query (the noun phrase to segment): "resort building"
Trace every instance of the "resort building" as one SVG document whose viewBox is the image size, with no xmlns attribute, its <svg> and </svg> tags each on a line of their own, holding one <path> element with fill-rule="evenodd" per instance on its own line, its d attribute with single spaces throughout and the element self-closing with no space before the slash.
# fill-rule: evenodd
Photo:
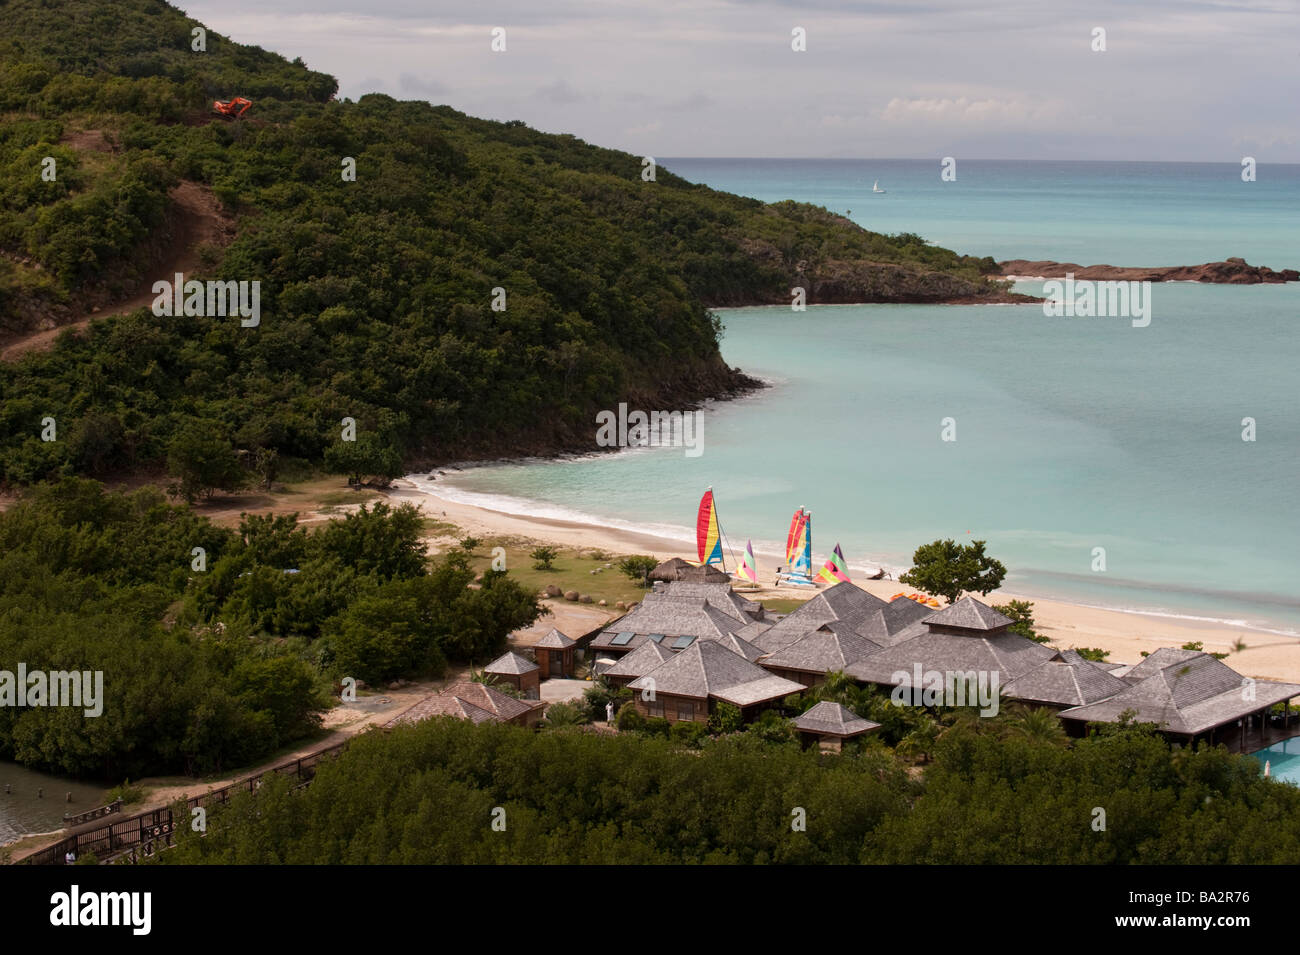
<svg viewBox="0 0 1300 955">
<path fill-rule="evenodd" d="M 619 688 L 659 667 L 675 654 L 660 642 L 646 641 L 634 650 L 620 657 L 602 670 L 602 676 L 611 687 Z"/>
<path fill-rule="evenodd" d="M 644 717 L 663 717 L 671 722 L 688 721 L 705 721 L 719 702 L 726 702 L 739 707 L 746 723 L 788 695 L 803 692 L 803 685 L 771 674 L 715 640 L 698 640 L 653 670 L 627 684 L 636 693 L 633 699 L 637 709 Z"/>
<path fill-rule="evenodd" d="M 534 726 L 542 717 L 545 704 L 539 701 L 518 700 L 483 684 L 467 681 L 454 684 L 421 700 L 387 723 L 387 727 L 416 723 L 435 716 L 447 716 L 469 720 L 474 723 L 493 722 L 509 723 L 526 727 Z"/>
<path fill-rule="evenodd" d="M 890 604 L 848 582 L 841 582 L 814 596 L 780 620 L 754 631 L 739 633 L 766 653 L 772 653 L 793 643 L 827 623 L 867 618 L 873 611 L 882 610 Z"/>
<path fill-rule="evenodd" d="M 965 597 L 940 611 L 932 613 L 919 622 L 924 632 L 883 649 L 847 667 L 845 672 L 860 682 L 892 687 L 904 681 L 895 679 L 898 673 L 907 673 L 909 681 L 918 666 L 923 672 L 983 674 L 989 679 L 996 672 L 999 686 L 1004 687 L 1056 656 L 1057 651 L 1010 631 L 1011 620 L 972 597 Z"/>
<path fill-rule="evenodd" d="M 859 737 L 879 729 L 881 724 L 860 717 L 840 704 L 828 701 L 821 701 L 791 721 L 798 732 L 805 747 L 816 743 L 822 752 L 840 753 L 845 740 Z"/>
<path fill-rule="evenodd" d="M 841 621 L 832 621 L 807 634 L 786 647 L 759 659 L 758 664 L 770 672 L 808 687 L 824 682 L 827 672 L 843 671 L 881 649 L 880 645 L 860 636 Z"/>
<path fill-rule="evenodd" d="M 1300 685 L 1245 678 L 1223 662 L 1204 652 L 1164 648 L 1154 652 L 1123 676 L 1124 689 L 1109 698 L 1064 710 L 1059 715 L 1072 735 L 1082 735 L 1089 721 L 1114 722 L 1129 712 L 1137 722 L 1156 723 L 1170 740 L 1193 745 L 1200 739 L 1245 751 L 1256 737 L 1263 746 L 1270 735 L 1268 710 L 1276 704 L 1287 703 L 1300 693 Z M 1273 738 L 1285 738 L 1289 729 L 1289 706 L 1280 720 L 1282 732 Z"/>
<path fill-rule="evenodd" d="M 535 699 L 539 698 L 540 668 L 537 663 L 529 660 L 512 651 L 509 651 L 484 667 L 484 673 L 492 675 L 499 681 L 512 687 L 520 692 L 528 699 Z"/>
<path fill-rule="evenodd" d="M 647 641 L 666 642 L 667 649 L 681 651 L 700 640 L 722 640 L 748 623 L 720 609 L 709 598 L 665 593 L 647 595 L 632 611 L 615 620 L 592 641 L 591 648 L 598 657 L 616 657 L 630 652 Z"/>
<path fill-rule="evenodd" d="M 612 685 L 633 688 L 637 709 L 646 717 L 701 721 L 722 701 L 739 706 L 746 722 L 785 697 L 823 682 L 828 673 L 841 670 L 856 681 L 891 690 L 937 673 L 956 691 L 958 680 L 973 694 L 972 678 L 986 693 L 1057 711 L 1070 733 L 1082 735 L 1088 722 L 1115 722 L 1127 713 L 1138 721 L 1158 724 L 1169 739 L 1191 743 L 1203 739 L 1241 749 L 1287 737 L 1290 714 L 1270 715 L 1269 709 L 1300 694 L 1300 685 L 1247 679 L 1207 653 L 1162 648 L 1136 666 L 1088 661 L 1075 650 L 1057 650 L 1010 631 L 1013 620 L 969 595 L 938 611 L 903 596 L 885 602 L 846 581 L 830 587 L 782 618 L 762 613 L 724 585 L 673 578 L 621 619 L 611 622 L 591 644 L 604 656 L 597 668 Z M 861 730 L 854 715 L 832 714 L 826 723 Z M 653 699 L 641 699 L 641 691 L 652 689 Z M 835 735 L 827 730 L 819 746 Z"/>
<path fill-rule="evenodd" d="M 573 678 L 576 641 L 553 627 L 549 632 L 532 647 L 540 670 L 540 679 L 563 678 Z"/>
<path fill-rule="evenodd" d="M 1129 684 L 1114 676 L 1110 671 L 1116 665 L 1102 664 L 1086 660 L 1074 650 L 1059 651 L 1044 663 L 1004 685 L 1002 691 L 1004 695 L 1027 703 L 1060 709 L 1093 703 L 1113 696 L 1128 689 Z"/>
</svg>

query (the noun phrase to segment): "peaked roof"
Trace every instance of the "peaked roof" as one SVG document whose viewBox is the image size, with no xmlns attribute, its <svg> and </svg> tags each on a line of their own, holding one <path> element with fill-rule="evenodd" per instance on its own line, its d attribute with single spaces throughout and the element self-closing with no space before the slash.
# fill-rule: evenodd
<svg viewBox="0 0 1300 955">
<path fill-rule="evenodd" d="M 483 668 L 485 673 L 519 675 L 540 669 L 538 665 L 511 651 L 507 652 Z"/>
<path fill-rule="evenodd" d="M 1160 648 L 1146 656 L 1139 664 L 1132 666 L 1124 676 L 1125 680 L 1132 684 L 1136 684 L 1157 673 L 1171 665 L 1193 659 L 1202 652 L 1171 648 Z"/>
<path fill-rule="evenodd" d="M 758 619 L 757 615 L 762 608 L 760 604 L 745 598 L 733 591 L 728 583 L 713 581 L 677 580 L 666 584 L 661 592 L 663 595 L 672 596 L 703 598 L 712 606 L 736 618 L 744 626 Z"/>
<path fill-rule="evenodd" d="M 679 557 L 675 557 L 664 561 L 655 566 L 648 574 L 648 580 L 673 581 L 680 579 L 680 572 L 692 566 L 689 562 Z"/>
<path fill-rule="evenodd" d="M 760 649 L 736 634 L 732 633 L 717 642 L 726 648 L 752 662 L 756 660 L 763 655 Z"/>
<path fill-rule="evenodd" d="M 1005 695 L 1026 701 L 1077 706 L 1095 702 L 1108 698 L 1129 688 L 1127 683 L 1079 656 L 1077 652 L 1071 650 L 1060 652 L 1042 664 L 1003 686 Z"/>
<path fill-rule="evenodd" d="M 846 668 L 848 674 L 863 681 L 895 686 L 894 673 L 904 670 L 910 677 L 918 663 L 924 671 L 957 672 L 982 671 L 991 673 L 998 671 L 1000 688 L 1055 656 L 1055 651 L 1018 634 L 1005 631 L 981 636 L 928 631 L 910 639 L 885 648 L 858 661 Z"/>
<path fill-rule="evenodd" d="M 840 582 L 806 601 L 752 641 L 762 650 L 771 653 L 790 645 L 808 633 L 831 621 L 864 617 L 887 606 L 886 602 L 849 582 Z"/>
<path fill-rule="evenodd" d="M 634 609 L 622 617 L 610 622 L 592 644 L 592 648 L 599 649 L 615 646 L 612 642 L 619 633 L 631 632 L 637 636 L 629 643 L 621 645 L 633 650 L 646 640 L 648 634 L 662 634 L 666 636 L 694 636 L 703 640 L 718 640 L 743 627 L 739 620 L 713 606 L 704 597 L 648 594 Z"/>
<path fill-rule="evenodd" d="M 470 720 L 476 723 L 488 720 L 507 721 L 529 711 L 537 705 L 518 700 L 483 684 L 465 681 L 450 686 L 419 701 L 389 722 L 389 726 L 413 723 L 436 716 L 451 716 Z"/>
<path fill-rule="evenodd" d="M 797 670 L 821 674 L 844 669 L 850 665 L 881 649 L 880 645 L 860 636 L 839 622 L 831 622 L 806 635 L 790 645 L 767 656 L 760 662 L 763 667 Z"/>
<path fill-rule="evenodd" d="M 615 663 L 604 671 L 605 674 L 626 677 L 638 677 L 650 672 L 674 655 L 673 651 L 654 641 L 647 640 L 639 646 L 623 656 Z"/>
<path fill-rule="evenodd" d="M 1114 721 L 1125 710 L 1136 710 L 1138 721 L 1156 723 L 1171 732 L 1192 735 L 1235 721 L 1248 714 L 1300 695 L 1300 685 L 1261 680 L 1249 682 L 1234 670 L 1209 654 L 1192 651 L 1173 651 L 1153 661 L 1162 651 L 1155 651 L 1142 664 L 1152 663 L 1146 678 L 1105 700 L 1061 711 L 1060 718 L 1084 721 Z"/>
<path fill-rule="evenodd" d="M 951 627 L 975 631 L 989 631 L 1001 629 L 1013 623 L 1011 619 L 971 596 L 965 596 L 949 606 L 924 618 L 924 622 L 928 625 Z"/>
<path fill-rule="evenodd" d="M 881 724 L 862 718 L 840 704 L 829 701 L 823 701 L 818 703 L 792 721 L 796 729 L 807 732 L 840 737 L 853 737 L 879 728 Z"/>
<path fill-rule="evenodd" d="M 797 683 L 774 676 L 716 641 L 698 641 L 654 670 L 629 683 L 632 689 L 653 688 L 656 693 L 704 699 L 711 696 L 741 706 L 802 692 L 805 688 Z"/>
<path fill-rule="evenodd" d="M 569 637 L 557 629 L 553 628 L 533 646 L 537 648 L 550 649 L 565 649 L 574 646 L 577 641 Z"/>
<path fill-rule="evenodd" d="M 691 565 L 680 570 L 678 579 L 684 581 L 715 581 L 726 582 L 729 586 L 731 581 L 730 576 L 718 568 L 711 565 Z"/>
</svg>

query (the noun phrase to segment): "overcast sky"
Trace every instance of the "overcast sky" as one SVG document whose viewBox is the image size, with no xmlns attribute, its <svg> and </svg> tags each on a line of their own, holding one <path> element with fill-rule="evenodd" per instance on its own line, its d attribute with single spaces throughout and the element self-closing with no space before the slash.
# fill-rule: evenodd
<svg viewBox="0 0 1300 955">
<path fill-rule="evenodd" d="M 422 0 L 172 0 L 191 15 L 240 42 L 260 45 L 339 77 L 340 95 L 354 99 L 370 91 L 446 104 L 475 116 L 520 120 L 545 131 L 573 133 L 590 142 L 653 156 L 1144 159 L 1148 160 L 1300 162 L 1300 0 L 983 0 L 895 0 L 886 3 L 843 0 Z M 505 28 L 506 52 L 491 52 L 491 28 Z M 791 30 L 806 29 L 807 52 L 791 50 Z M 1107 51 L 1092 52 L 1093 28 L 1105 28 Z"/>
</svg>

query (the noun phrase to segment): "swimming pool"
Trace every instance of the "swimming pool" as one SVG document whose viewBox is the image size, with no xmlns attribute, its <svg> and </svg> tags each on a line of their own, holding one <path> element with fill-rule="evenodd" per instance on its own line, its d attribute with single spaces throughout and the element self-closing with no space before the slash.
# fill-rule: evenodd
<svg viewBox="0 0 1300 955">
<path fill-rule="evenodd" d="M 1300 736 L 1270 746 L 1251 754 L 1263 765 L 1266 761 L 1270 763 L 1270 777 L 1278 780 L 1300 785 Z"/>
</svg>

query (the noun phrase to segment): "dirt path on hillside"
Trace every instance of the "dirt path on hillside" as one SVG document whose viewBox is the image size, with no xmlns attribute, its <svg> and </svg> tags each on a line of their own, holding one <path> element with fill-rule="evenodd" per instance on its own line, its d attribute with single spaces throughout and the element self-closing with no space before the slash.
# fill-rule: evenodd
<svg viewBox="0 0 1300 955">
<path fill-rule="evenodd" d="M 199 266 L 199 248 L 205 245 L 223 248 L 234 239 L 234 222 L 223 210 L 220 203 L 210 190 L 193 181 L 183 181 L 169 192 L 168 220 L 171 238 L 168 244 L 173 251 L 151 270 L 136 293 L 126 300 L 108 306 L 84 317 L 55 327 L 34 332 L 6 344 L 0 351 L 0 361 L 12 361 L 29 352 L 49 350 L 58 336 L 65 330 L 85 327 L 92 321 L 150 306 L 155 296 L 151 288 L 159 276 L 171 281 L 178 272 L 188 276 Z"/>
</svg>

